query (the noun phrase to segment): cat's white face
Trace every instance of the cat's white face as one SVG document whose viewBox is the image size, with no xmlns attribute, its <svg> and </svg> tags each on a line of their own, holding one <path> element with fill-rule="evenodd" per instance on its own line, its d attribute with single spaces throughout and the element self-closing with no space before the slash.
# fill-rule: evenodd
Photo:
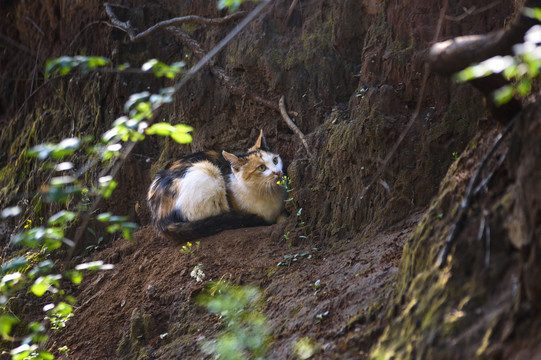
<svg viewBox="0 0 541 360">
<path fill-rule="evenodd" d="M 257 169 L 262 175 L 265 178 L 269 178 L 275 181 L 280 180 L 283 171 L 282 167 L 283 167 L 282 161 L 279 155 L 278 155 L 263 151 L 261 151 L 261 161 L 258 166 Z"/>
</svg>

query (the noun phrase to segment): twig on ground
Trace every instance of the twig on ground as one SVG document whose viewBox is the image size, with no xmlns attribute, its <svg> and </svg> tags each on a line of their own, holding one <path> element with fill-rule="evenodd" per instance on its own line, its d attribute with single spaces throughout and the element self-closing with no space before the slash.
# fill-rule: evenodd
<svg viewBox="0 0 541 360">
<path fill-rule="evenodd" d="M 298 136 L 310 158 L 314 158 L 309 148 L 308 144 L 304 135 L 289 116 L 285 107 L 285 97 L 282 95 L 279 101 L 279 108 L 283 119 L 291 130 Z"/>
</svg>

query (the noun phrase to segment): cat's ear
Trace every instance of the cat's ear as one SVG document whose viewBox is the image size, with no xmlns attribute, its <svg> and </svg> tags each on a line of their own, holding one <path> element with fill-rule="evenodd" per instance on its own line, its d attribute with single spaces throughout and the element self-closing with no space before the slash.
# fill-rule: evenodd
<svg viewBox="0 0 541 360">
<path fill-rule="evenodd" d="M 260 149 L 267 151 L 268 151 L 268 147 L 264 136 L 263 133 L 263 129 L 262 131 L 261 129 L 260 134 L 254 146 L 253 146 L 248 150 L 250 151 L 254 151 Z"/>
<path fill-rule="evenodd" d="M 238 170 L 239 169 L 241 164 L 240 163 L 239 159 L 236 155 L 229 153 L 224 150 L 223 152 L 222 150 L 222 155 L 224 158 L 224 159 L 228 161 L 232 167 L 233 168 Z"/>
</svg>

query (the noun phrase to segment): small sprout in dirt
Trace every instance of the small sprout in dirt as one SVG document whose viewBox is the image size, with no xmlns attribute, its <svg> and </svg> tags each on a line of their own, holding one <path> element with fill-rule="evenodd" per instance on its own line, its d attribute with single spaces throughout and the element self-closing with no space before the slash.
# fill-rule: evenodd
<svg viewBox="0 0 541 360">
<path fill-rule="evenodd" d="M 204 266 L 201 264 L 197 264 L 199 265 L 196 265 L 190 274 L 191 277 L 195 279 L 196 279 L 197 282 L 202 282 L 205 278 L 206 276 L 203 271 Z"/>
<path fill-rule="evenodd" d="M 291 187 L 291 179 L 285 175 L 276 183 L 280 186 L 285 189 L 288 195 L 287 199 L 283 201 L 287 202 L 285 203 L 289 202 L 293 205 L 297 217 L 298 223 L 301 227 L 303 229 L 304 235 L 298 237 L 306 239 L 308 235 L 307 232 L 306 225 L 302 218 L 301 214 L 303 209 L 299 207 L 294 198 L 292 192 L 294 191 Z M 289 240 L 289 232 L 283 236 L 287 240 Z"/>
<path fill-rule="evenodd" d="M 284 257 L 285 261 L 281 262 L 278 263 L 277 266 L 289 266 L 294 262 L 296 262 L 304 258 L 311 259 L 313 255 L 308 252 L 302 252 L 304 253 L 293 254 L 295 255 L 288 254 L 284 255 Z"/>
<path fill-rule="evenodd" d="M 309 284 L 309 286 L 315 289 L 314 295 L 316 295 L 320 292 L 321 288 L 321 284 L 319 279 L 312 284 Z"/>
<path fill-rule="evenodd" d="M 367 93 L 368 89 L 369 88 L 362 88 L 358 90 L 358 95 L 357 93 L 356 97 L 360 97 L 362 99 L 364 98 L 366 93 Z"/>
<path fill-rule="evenodd" d="M 98 237 L 94 229 L 89 227 L 88 226 L 87 230 L 94 238 L 95 244 L 90 245 L 86 247 L 86 250 L 91 251 L 93 251 L 98 250 L 99 246 L 104 239 L 102 235 Z"/>
<path fill-rule="evenodd" d="M 296 341 L 294 345 L 294 349 L 295 355 L 297 359 L 302 360 L 308 359 L 315 355 L 319 348 L 318 344 L 310 338 L 305 337 Z"/>
<path fill-rule="evenodd" d="M 61 346 L 63 347 L 59 347 L 58 350 L 61 353 L 66 357 L 70 357 L 69 356 L 70 349 L 66 346 Z"/>
<path fill-rule="evenodd" d="M 452 152 L 452 156 L 453 160 L 457 160 L 459 156 L 458 157 L 458 152 L 454 151 L 456 152 Z"/>
<path fill-rule="evenodd" d="M 200 243 L 198 240 L 193 247 L 193 245 L 191 242 L 187 242 L 186 245 L 183 245 L 180 251 L 183 254 L 189 254 L 192 258 L 196 258 L 196 253 L 199 248 L 200 244 Z"/>
<path fill-rule="evenodd" d="M 316 322 L 319 323 L 323 321 L 329 314 L 329 311 L 324 311 L 326 312 L 318 314 L 314 317 L 316 318 Z"/>
<path fill-rule="evenodd" d="M 444 215 L 443 213 L 439 213 L 435 216 L 439 219 L 442 219 Z"/>
</svg>

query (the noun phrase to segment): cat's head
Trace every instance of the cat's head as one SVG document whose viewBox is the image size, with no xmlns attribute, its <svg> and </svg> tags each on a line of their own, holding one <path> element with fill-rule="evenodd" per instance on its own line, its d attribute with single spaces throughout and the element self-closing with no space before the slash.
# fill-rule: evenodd
<svg viewBox="0 0 541 360">
<path fill-rule="evenodd" d="M 231 164 L 232 171 L 236 178 L 241 181 L 247 186 L 265 191 L 265 189 L 274 190 L 278 187 L 277 182 L 281 179 L 283 172 L 283 164 L 279 155 L 271 151 L 267 146 L 262 130 L 255 144 L 249 150 L 247 154 L 237 155 L 232 154 L 225 151 L 222 152 L 223 157 Z"/>
</svg>

